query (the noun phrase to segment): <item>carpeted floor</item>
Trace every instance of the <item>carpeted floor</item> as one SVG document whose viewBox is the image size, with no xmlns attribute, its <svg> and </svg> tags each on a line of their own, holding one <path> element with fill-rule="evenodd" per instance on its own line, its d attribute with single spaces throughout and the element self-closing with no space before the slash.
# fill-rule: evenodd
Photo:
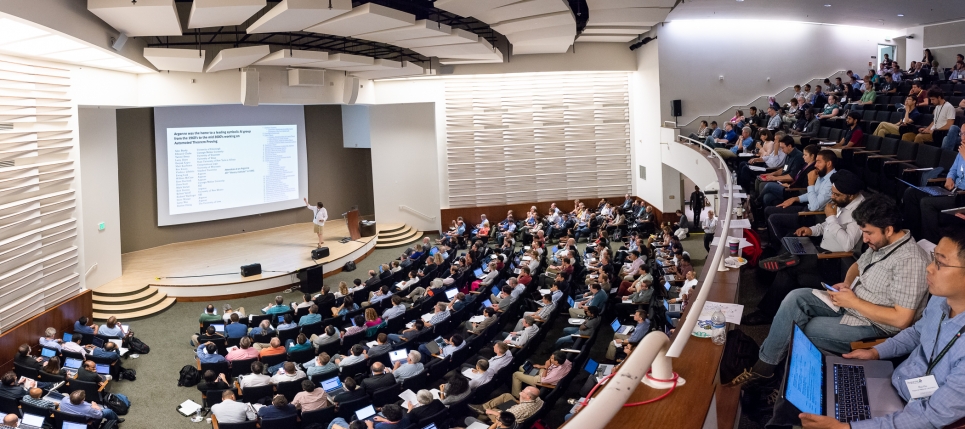
<svg viewBox="0 0 965 429">
<path fill-rule="evenodd" d="M 195 388 L 177 387 L 179 370 L 182 366 L 194 363 L 194 351 L 189 344 L 190 336 L 197 331 L 197 320 L 207 303 L 177 303 L 165 312 L 151 317 L 129 322 L 136 336 L 152 347 L 151 353 L 135 359 L 122 360 L 123 367 L 137 370 L 137 380 L 112 383 L 111 391 L 126 394 L 131 400 L 133 405 L 121 428 L 130 429 L 143 429 L 163 427 L 167 429 L 211 427 L 207 422 L 194 423 L 176 411 L 178 405 L 188 399 L 201 403 L 201 393 Z M 379 263 L 397 258 L 406 246 L 395 248 L 377 249 L 367 258 L 358 264 L 360 269 L 352 272 L 343 272 L 325 279 L 326 284 L 334 286 L 341 282 L 366 277 L 367 270 Z M 211 302 L 220 310 L 223 303 L 228 302 L 235 307 L 242 307 L 257 314 L 277 294 L 270 294 L 236 300 Z M 706 255 L 702 243 L 702 235 L 696 234 L 684 241 L 684 247 L 691 255 L 698 273 Z M 563 326 L 559 325 L 548 335 L 543 345 L 534 353 L 533 360 L 543 362 L 552 351 L 553 342 L 560 336 Z M 547 423 L 558 428 L 570 406 L 564 402 L 557 404 L 547 417 Z M 607 341 L 598 341 L 592 352 L 593 359 L 603 359 Z M 301 300 L 299 293 L 282 294 L 287 302 L 293 299 Z M 570 391 L 564 398 L 577 397 L 578 386 L 571 386 Z"/>
</svg>

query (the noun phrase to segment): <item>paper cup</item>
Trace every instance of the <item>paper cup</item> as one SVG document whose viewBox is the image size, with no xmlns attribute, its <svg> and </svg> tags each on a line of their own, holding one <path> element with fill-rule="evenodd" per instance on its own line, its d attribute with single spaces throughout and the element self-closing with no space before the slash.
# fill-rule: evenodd
<svg viewBox="0 0 965 429">
<path fill-rule="evenodd" d="M 728 245 L 731 256 L 735 256 L 737 255 L 739 250 L 740 238 L 732 237 L 728 239 Z"/>
</svg>

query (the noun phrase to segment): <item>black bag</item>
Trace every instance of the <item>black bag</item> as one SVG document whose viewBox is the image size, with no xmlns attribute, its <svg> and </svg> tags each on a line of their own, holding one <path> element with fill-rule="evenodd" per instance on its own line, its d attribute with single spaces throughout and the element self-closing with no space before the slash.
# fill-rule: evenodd
<svg viewBox="0 0 965 429">
<path fill-rule="evenodd" d="M 142 354 L 148 354 L 151 348 L 142 341 L 136 337 L 131 337 L 129 341 L 128 347 L 133 353 Z"/>
<path fill-rule="evenodd" d="M 106 406 L 117 414 L 120 415 L 126 415 L 129 410 L 129 403 L 125 401 L 120 397 L 116 394 L 107 394 L 105 401 Z"/>
<path fill-rule="evenodd" d="M 343 267 L 343 271 L 353 271 L 357 268 L 355 262 L 351 261 L 349 261 L 345 263 Z"/>
<path fill-rule="evenodd" d="M 124 369 L 124 370 L 120 372 L 119 377 L 120 379 L 124 380 L 135 381 L 136 379 L 136 370 L 132 369 Z"/>
<path fill-rule="evenodd" d="M 187 387 L 191 387 L 197 385 L 200 381 L 200 374 L 198 370 L 195 366 L 191 365 L 185 365 L 180 371 L 179 375 L 178 386 Z"/>
<path fill-rule="evenodd" d="M 739 329 L 734 329 L 728 332 L 721 362 L 719 369 L 720 373 L 720 379 L 728 381 L 739 375 L 746 369 L 754 365 L 758 359 L 759 353 L 759 347 L 755 340 L 745 334 Z"/>
</svg>

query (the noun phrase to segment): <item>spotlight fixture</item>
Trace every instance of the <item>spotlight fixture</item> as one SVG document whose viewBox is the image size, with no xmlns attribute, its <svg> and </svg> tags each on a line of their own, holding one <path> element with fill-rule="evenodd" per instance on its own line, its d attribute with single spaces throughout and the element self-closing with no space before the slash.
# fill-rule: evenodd
<svg viewBox="0 0 965 429">
<path fill-rule="evenodd" d="M 648 36 L 635 43 L 630 46 L 630 50 L 633 51 L 646 44 L 653 40 L 657 40 L 657 37 L 652 37 L 652 38 Z"/>
</svg>

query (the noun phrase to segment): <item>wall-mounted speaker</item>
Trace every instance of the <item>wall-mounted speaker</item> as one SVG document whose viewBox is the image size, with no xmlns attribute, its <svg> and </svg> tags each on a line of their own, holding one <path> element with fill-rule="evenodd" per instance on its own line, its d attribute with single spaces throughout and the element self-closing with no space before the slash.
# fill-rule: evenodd
<svg viewBox="0 0 965 429">
<path fill-rule="evenodd" d="M 682 116 L 682 105 L 681 100 L 672 100 L 671 105 L 671 116 L 677 117 Z"/>
<path fill-rule="evenodd" d="M 241 73 L 241 101 L 244 106 L 258 106 L 259 100 L 259 74 L 257 69 L 250 68 L 248 69 L 243 69 Z"/>
<path fill-rule="evenodd" d="M 324 86 L 324 70 L 296 69 L 289 69 L 288 74 L 289 80 L 288 84 L 292 87 L 320 86 Z"/>
<path fill-rule="evenodd" d="M 359 78 L 352 76 L 346 76 L 345 80 L 343 98 L 343 103 L 348 104 L 353 104 L 357 101 L 359 89 Z"/>
<path fill-rule="evenodd" d="M 116 39 L 112 39 L 112 48 L 117 51 L 120 51 L 127 42 L 128 38 L 124 33 L 120 33 Z"/>
</svg>

